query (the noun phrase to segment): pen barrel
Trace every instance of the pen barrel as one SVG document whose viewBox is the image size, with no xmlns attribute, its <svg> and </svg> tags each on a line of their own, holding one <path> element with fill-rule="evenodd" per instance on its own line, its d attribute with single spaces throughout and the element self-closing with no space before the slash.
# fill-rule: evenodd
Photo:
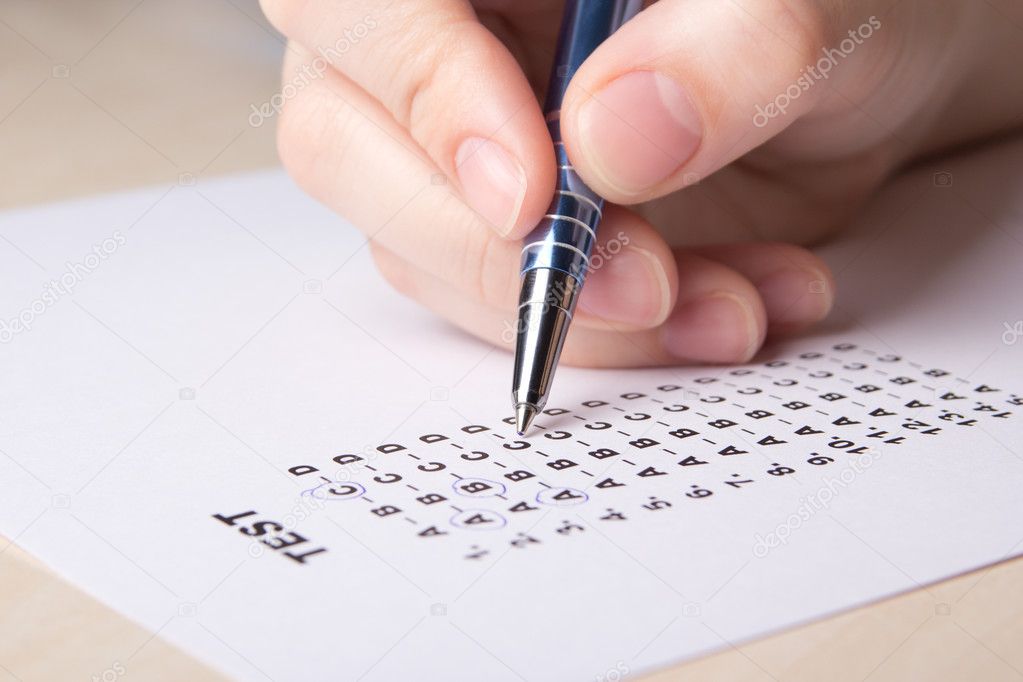
<svg viewBox="0 0 1023 682">
<path fill-rule="evenodd" d="M 581 282 L 590 266 L 589 259 L 595 242 L 603 208 L 603 200 L 584 184 L 568 161 L 563 146 L 558 144 L 558 180 L 556 192 L 543 218 L 525 239 L 522 254 L 521 271 L 523 275 L 536 268 L 549 268 L 563 271 Z"/>
<path fill-rule="evenodd" d="M 544 106 L 547 113 L 560 110 L 563 97 L 574 74 L 596 48 L 642 8 L 643 0 L 566 0 L 553 64 Z"/>
<path fill-rule="evenodd" d="M 568 273 L 581 285 L 590 266 L 590 255 L 595 244 L 604 203 L 603 199 L 587 187 L 575 170 L 566 152 L 561 136 L 560 117 L 563 96 L 573 75 L 594 50 L 623 23 L 640 10 L 643 0 L 567 0 L 545 104 L 546 120 L 554 145 L 558 169 L 556 191 L 544 217 L 525 239 L 522 251 L 521 272 L 524 277 L 531 269 L 548 268 Z"/>
<path fill-rule="evenodd" d="M 522 286 L 519 300 L 512 396 L 518 426 L 524 433 L 532 417 L 544 407 L 585 275 L 590 266 L 590 254 L 595 244 L 604 201 L 586 186 L 573 167 L 562 141 L 560 119 L 562 101 L 569 82 L 576 71 L 595 49 L 623 23 L 640 9 L 643 0 L 567 0 L 545 107 L 547 123 L 554 145 L 558 168 L 556 191 L 545 216 L 526 238 L 522 253 Z"/>
</svg>

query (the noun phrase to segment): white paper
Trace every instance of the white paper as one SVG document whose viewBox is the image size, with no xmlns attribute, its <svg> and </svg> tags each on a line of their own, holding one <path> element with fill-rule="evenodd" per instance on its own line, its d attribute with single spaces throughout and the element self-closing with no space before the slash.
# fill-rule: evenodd
<svg viewBox="0 0 1023 682">
<path fill-rule="evenodd" d="M 770 348 L 749 367 L 612 371 L 560 370 L 552 404 L 570 412 L 539 418 L 541 429 L 522 450 L 507 423 L 510 356 L 468 337 L 393 292 L 375 274 L 361 234 L 306 198 L 276 171 L 29 209 L 0 216 L 0 481 L 0 531 L 76 584 L 196 656 L 238 679 L 615 680 L 1008 558 L 1023 551 L 1023 404 L 1023 307 L 1023 189 L 1019 175 L 1023 146 L 1018 142 L 905 177 L 875 202 L 854 232 L 824 251 L 839 278 L 840 302 L 827 330 Z M 255 537 L 238 532 L 258 521 L 278 521 L 283 531 Z M 620 453 L 599 459 L 589 454 L 602 447 Z M 215 518 L 253 512 L 230 525 Z M 952 185 L 933 175 L 949 169 Z"/>
</svg>

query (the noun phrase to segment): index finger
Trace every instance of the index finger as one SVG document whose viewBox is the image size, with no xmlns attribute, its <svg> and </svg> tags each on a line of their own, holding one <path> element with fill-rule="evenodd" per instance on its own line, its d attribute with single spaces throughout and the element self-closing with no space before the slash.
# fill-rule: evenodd
<svg viewBox="0 0 1023 682">
<path fill-rule="evenodd" d="M 379 101 L 439 168 L 459 188 L 465 201 L 501 234 L 518 238 L 530 230 L 543 214 L 554 185 L 555 163 L 550 139 L 539 105 L 520 67 L 501 42 L 479 23 L 467 0 L 399 0 L 385 4 L 369 0 L 262 0 L 263 9 L 276 28 L 300 43 Z"/>
</svg>

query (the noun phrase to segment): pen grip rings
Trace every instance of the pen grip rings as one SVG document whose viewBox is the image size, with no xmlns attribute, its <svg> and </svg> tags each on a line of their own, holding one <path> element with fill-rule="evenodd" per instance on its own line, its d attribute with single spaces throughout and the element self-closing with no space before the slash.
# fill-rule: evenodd
<svg viewBox="0 0 1023 682">
<path fill-rule="evenodd" d="M 550 268 L 568 273 L 581 283 L 589 266 L 589 257 L 596 240 L 596 233 L 602 214 L 603 200 L 585 185 L 570 162 L 561 139 L 559 110 L 547 115 L 548 126 L 554 143 L 558 170 L 557 188 L 544 217 L 526 238 L 522 251 L 521 273 L 524 275 L 531 270 L 539 268 Z"/>
</svg>

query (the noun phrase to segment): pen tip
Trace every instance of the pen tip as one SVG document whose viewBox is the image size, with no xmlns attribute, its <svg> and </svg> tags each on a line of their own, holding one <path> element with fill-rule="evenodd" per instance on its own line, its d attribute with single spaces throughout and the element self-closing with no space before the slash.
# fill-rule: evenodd
<svg viewBox="0 0 1023 682">
<path fill-rule="evenodd" d="M 518 435 L 523 436 L 528 430 L 537 413 L 536 407 L 527 403 L 521 403 L 516 406 L 516 428 Z"/>
</svg>

